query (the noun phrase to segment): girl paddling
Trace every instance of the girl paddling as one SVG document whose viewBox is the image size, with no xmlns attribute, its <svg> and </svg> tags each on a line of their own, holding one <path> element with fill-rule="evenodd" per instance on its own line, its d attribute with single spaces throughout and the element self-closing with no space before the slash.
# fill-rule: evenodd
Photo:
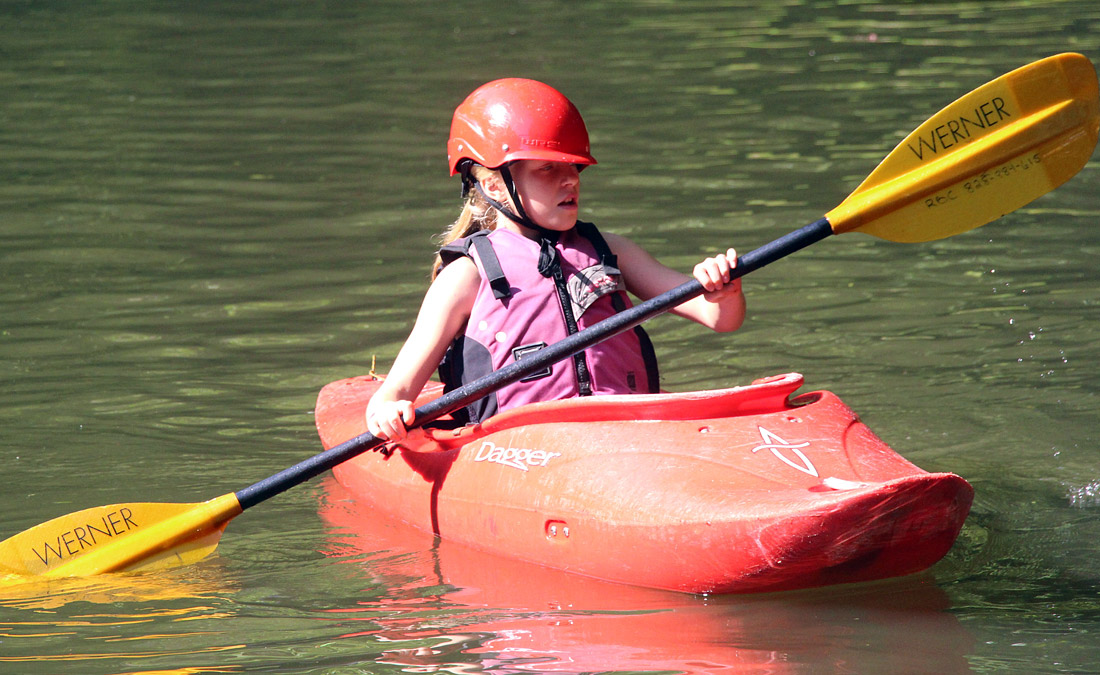
<svg viewBox="0 0 1100 675">
<path fill-rule="evenodd" d="M 444 236 L 444 243 L 433 267 L 433 279 L 412 330 L 381 387 L 370 400 L 366 413 L 369 432 L 382 439 L 401 440 L 414 416 L 413 401 L 436 368 L 447 389 L 456 388 L 631 306 L 626 292 L 647 300 L 685 282 L 690 278 L 661 264 L 635 243 L 578 220 L 581 170 L 597 162 L 590 153 L 587 130 L 577 108 L 557 90 L 537 81 L 511 78 L 493 81 L 475 90 L 455 111 L 447 150 L 451 175 L 461 175 L 465 202 L 461 215 Z M 535 401 L 598 394 L 650 393 L 658 390 L 657 364 L 649 339 L 639 326 L 502 389 L 456 415 L 460 422 L 479 422 L 502 410 Z M 720 332 L 737 330 L 746 310 L 739 279 L 730 283 L 730 271 L 736 264 L 736 252 L 731 249 L 696 265 L 692 274 L 708 291 L 671 311 Z"/>
</svg>

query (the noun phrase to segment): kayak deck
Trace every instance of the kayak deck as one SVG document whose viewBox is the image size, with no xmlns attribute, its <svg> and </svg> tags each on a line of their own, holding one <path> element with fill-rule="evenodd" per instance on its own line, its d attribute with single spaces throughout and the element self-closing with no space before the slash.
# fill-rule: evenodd
<svg viewBox="0 0 1100 675">
<path fill-rule="evenodd" d="M 966 480 L 952 474 L 928 473 L 905 460 L 874 435 L 835 395 L 824 391 L 795 396 L 803 377 L 789 374 L 758 381 L 750 386 L 693 393 L 592 397 L 540 403 L 503 412 L 482 424 L 451 430 L 414 431 L 391 457 L 369 452 L 333 469 L 338 481 L 375 511 L 473 547 L 599 579 L 695 593 L 720 593 L 794 589 L 904 575 L 927 568 L 949 551 L 968 513 L 973 492 Z M 363 376 L 333 383 L 321 390 L 315 415 L 326 448 L 365 432 L 364 408 L 381 381 Z M 418 405 L 440 394 L 441 388 L 432 383 L 418 401 Z"/>
</svg>

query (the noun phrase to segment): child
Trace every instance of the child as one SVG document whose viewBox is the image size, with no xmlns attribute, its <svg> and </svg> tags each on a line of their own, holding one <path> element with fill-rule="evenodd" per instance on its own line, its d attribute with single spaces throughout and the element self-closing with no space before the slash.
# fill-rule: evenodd
<svg viewBox="0 0 1100 675">
<path fill-rule="evenodd" d="M 451 390 L 630 306 L 625 290 L 646 300 L 688 281 L 688 277 L 663 265 L 627 238 L 598 232 L 593 225 L 577 221 L 581 170 L 597 162 L 590 154 L 587 130 L 577 108 L 557 90 L 537 81 L 511 78 L 493 81 L 475 90 L 455 111 L 447 150 L 451 175 L 461 174 L 465 209 L 447 233 L 433 268 L 432 280 L 413 328 L 383 383 L 365 410 L 369 431 L 378 438 L 402 440 L 415 413 L 412 402 L 438 365 L 444 385 Z M 658 391 L 656 361 L 647 337 L 639 326 L 502 389 L 456 415 L 463 422 L 479 422 L 501 410 L 531 402 L 583 395 Z M 736 330 L 744 320 L 745 304 L 738 279 L 730 284 L 730 271 L 736 264 L 736 252 L 731 249 L 696 265 L 692 274 L 708 291 L 671 311 L 720 332 Z"/>
</svg>

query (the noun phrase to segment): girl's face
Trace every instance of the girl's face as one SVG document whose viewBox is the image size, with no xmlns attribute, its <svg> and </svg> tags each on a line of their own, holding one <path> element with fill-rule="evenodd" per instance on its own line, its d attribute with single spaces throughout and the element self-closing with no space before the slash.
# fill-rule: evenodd
<svg viewBox="0 0 1100 675">
<path fill-rule="evenodd" d="M 550 230 L 563 232 L 573 228 L 577 221 L 580 184 L 578 167 L 569 163 L 538 160 L 521 160 L 514 163 L 510 168 L 516 188 L 527 214 L 538 224 Z"/>
</svg>

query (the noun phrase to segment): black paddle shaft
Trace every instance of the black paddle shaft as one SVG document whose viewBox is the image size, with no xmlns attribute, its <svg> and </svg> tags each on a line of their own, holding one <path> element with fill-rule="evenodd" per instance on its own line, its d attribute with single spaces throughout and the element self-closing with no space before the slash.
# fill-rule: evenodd
<svg viewBox="0 0 1100 675">
<path fill-rule="evenodd" d="M 536 352 L 530 354 L 490 374 L 447 393 L 417 409 L 412 427 L 418 427 L 451 413 L 533 373 L 614 336 L 704 293 L 705 289 L 697 280 L 693 279 L 677 287 L 632 307 Z M 244 510 L 316 476 L 353 457 L 384 444 L 383 440 L 369 433 L 364 433 L 301 462 L 235 493 Z M 736 279 L 828 237 L 833 231 L 827 219 L 823 218 L 775 240 L 740 257 L 730 277 Z"/>
</svg>

